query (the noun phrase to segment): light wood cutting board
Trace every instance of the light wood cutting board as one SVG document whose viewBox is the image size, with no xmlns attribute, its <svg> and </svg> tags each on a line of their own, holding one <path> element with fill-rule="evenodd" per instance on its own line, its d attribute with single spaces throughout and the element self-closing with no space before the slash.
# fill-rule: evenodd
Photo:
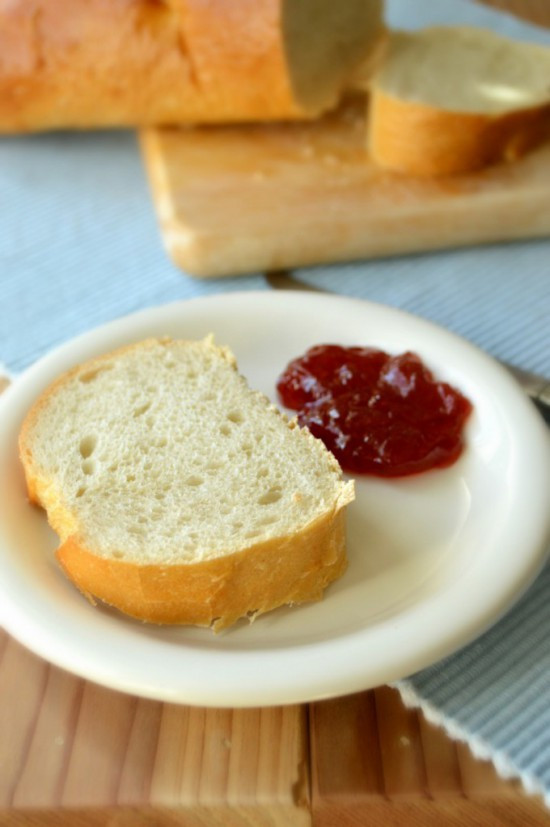
<svg viewBox="0 0 550 827">
<path fill-rule="evenodd" d="M 151 129 L 142 133 L 141 144 L 164 242 L 171 259 L 187 273 L 197 276 L 221 276 L 416 252 L 550 235 L 550 142 L 517 162 L 495 166 L 475 174 L 434 179 L 413 178 L 379 169 L 369 159 L 365 150 L 366 110 L 365 100 L 349 101 L 339 112 L 314 123 L 217 127 Z"/>
</svg>

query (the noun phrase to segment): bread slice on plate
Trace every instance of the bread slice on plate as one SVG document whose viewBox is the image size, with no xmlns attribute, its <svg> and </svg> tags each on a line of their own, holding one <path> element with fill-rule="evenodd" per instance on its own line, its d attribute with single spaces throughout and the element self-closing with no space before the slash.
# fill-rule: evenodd
<svg viewBox="0 0 550 827">
<path fill-rule="evenodd" d="M 61 541 L 56 556 L 66 574 L 93 603 L 97 599 L 141 620 L 162 624 L 193 624 L 222 629 L 244 616 L 252 617 L 280 606 L 320 599 L 326 586 L 346 570 L 345 509 L 354 496 L 353 483 L 343 481 L 339 464 L 318 439 L 288 420 L 260 393 L 249 389 L 230 351 L 207 339 L 199 341 L 149 339 L 87 362 L 63 375 L 41 395 L 27 415 L 20 434 L 20 452 L 31 500 L 43 506 Z"/>
<path fill-rule="evenodd" d="M 437 176 L 475 171 L 494 163 L 516 159 L 550 136 L 550 48 L 514 41 L 487 30 L 464 27 L 435 27 L 416 32 L 392 32 L 385 55 L 370 83 L 371 93 L 368 124 L 368 146 L 371 157 L 379 166 L 414 175 Z"/>
</svg>

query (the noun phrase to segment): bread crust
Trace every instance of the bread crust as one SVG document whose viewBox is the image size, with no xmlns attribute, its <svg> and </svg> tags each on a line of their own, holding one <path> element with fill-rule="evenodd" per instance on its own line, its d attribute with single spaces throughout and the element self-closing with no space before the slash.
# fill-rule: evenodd
<svg viewBox="0 0 550 827">
<path fill-rule="evenodd" d="M 286 119 L 318 115 L 296 99 L 285 47 L 283 20 L 284 0 L 110 0 L 13 0 L 0 6 L 0 132 L 18 132 L 69 127 L 79 128 Z"/>
<path fill-rule="evenodd" d="M 490 115 L 448 111 L 417 102 L 403 100 L 392 96 L 375 87 L 371 93 L 367 141 L 370 157 L 380 167 L 415 176 L 433 177 L 473 172 L 493 164 L 515 160 L 550 138 L 550 104 L 520 110 L 497 115 Z"/>
<path fill-rule="evenodd" d="M 218 0 L 176 0 L 162 3 L 149 0 L 17 0 L 3 7 L 0 17 L 0 126 L 4 132 L 54 128 L 66 125 L 77 127 L 170 123 L 264 117 L 292 117 L 300 114 L 300 108 L 294 100 L 284 59 L 280 30 L 277 26 L 280 0 L 250 0 L 233 4 Z M 256 83 L 257 73 L 266 79 L 264 84 Z"/>
<path fill-rule="evenodd" d="M 219 632 L 247 615 L 250 619 L 280 606 L 321 600 L 324 588 L 344 573 L 347 565 L 345 549 L 345 511 L 339 507 L 335 512 L 324 516 L 295 536 L 260 543 L 233 554 L 191 564 L 164 566 L 155 565 L 141 566 L 127 562 L 99 557 L 86 547 L 77 535 L 72 535 L 57 549 L 56 556 L 67 577 L 92 601 L 97 599 L 137 619 L 156 624 L 180 624 L 205 626 Z"/>
</svg>

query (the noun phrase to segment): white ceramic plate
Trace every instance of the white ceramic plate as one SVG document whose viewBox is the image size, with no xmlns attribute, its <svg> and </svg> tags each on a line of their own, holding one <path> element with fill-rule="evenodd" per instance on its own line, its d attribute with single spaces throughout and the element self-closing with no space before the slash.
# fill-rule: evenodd
<svg viewBox="0 0 550 827">
<path fill-rule="evenodd" d="M 295 292 L 224 294 L 147 310 L 89 332 L 56 350 L 28 370 L 0 399 L 0 620 L 9 632 L 30 649 L 59 666 L 109 687 L 160 700 L 217 706 L 269 705 L 312 700 L 360 690 L 401 678 L 432 663 L 469 642 L 499 618 L 530 583 L 542 565 L 548 533 L 548 497 L 550 489 L 550 456 L 547 431 L 530 403 L 504 370 L 474 347 L 432 324 L 395 310 L 357 300 Z M 217 636 L 203 629 L 151 627 L 126 618 L 109 609 L 89 605 L 62 575 L 52 555 L 57 543 L 41 511 L 28 505 L 15 444 L 21 420 L 38 393 L 59 373 L 76 363 L 124 343 L 155 335 L 195 338 L 211 333 L 233 349 L 249 382 L 274 399 L 275 380 L 288 361 L 315 343 L 370 344 L 393 352 L 414 349 L 437 374 L 460 388 L 476 406 L 467 429 L 467 451 L 454 467 L 396 481 L 358 479 L 356 500 L 349 510 L 349 569 L 318 604 L 274 611 L 250 625 L 244 622 Z"/>
</svg>

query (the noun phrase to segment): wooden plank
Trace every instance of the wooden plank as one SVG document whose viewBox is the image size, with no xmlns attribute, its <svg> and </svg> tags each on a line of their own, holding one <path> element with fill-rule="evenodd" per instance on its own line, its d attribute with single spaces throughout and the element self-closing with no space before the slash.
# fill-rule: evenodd
<svg viewBox="0 0 550 827">
<path fill-rule="evenodd" d="M 519 827 L 527 824 L 538 827 L 548 824 L 548 812 L 538 798 L 523 795 L 517 783 L 502 781 L 490 763 L 475 759 L 465 745 L 457 745 L 415 711 L 405 709 L 397 692 L 387 687 L 311 705 L 310 718 L 312 801 L 313 820 L 316 827 L 359 827 L 367 823 L 376 827 L 440 827 Z"/>
<path fill-rule="evenodd" d="M 490 762 L 481 760 L 475 757 L 467 745 L 463 743 L 456 743 L 455 747 L 459 770 L 461 787 L 465 795 L 471 798 L 490 796 L 513 796 L 520 788 L 519 782 L 509 782 L 498 776 Z"/>
<path fill-rule="evenodd" d="M 241 827 L 276 827 L 289 824 L 307 827 L 310 823 L 307 748 L 306 708 L 297 706 L 243 710 L 204 709 L 158 703 L 114 692 L 51 667 L 0 631 L 0 825 L 104 825 L 111 817 L 114 823 L 169 825 L 184 823 L 190 827 Z"/>
<path fill-rule="evenodd" d="M 363 801 L 383 796 L 383 771 L 378 739 L 376 712 L 373 693 L 363 693 L 310 705 L 310 743 L 312 789 L 322 796 L 323 801 L 338 807 L 341 802 L 358 798 Z"/>
<path fill-rule="evenodd" d="M 10 807 L 16 798 L 19 779 L 23 772 L 34 730 L 36 718 L 42 703 L 48 668 L 44 662 L 36 658 L 28 658 L 25 652 L 10 638 L 0 630 L 1 651 L 0 670 L 0 749 L 0 803 L 5 807 Z"/>
<path fill-rule="evenodd" d="M 442 729 L 430 725 L 422 715 L 416 715 L 419 728 L 419 735 L 423 756 L 423 761 L 428 790 L 437 790 L 439 796 L 458 796 L 463 794 L 459 764 L 457 755 L 456 744 L 448 738 Z"/>
<path fill-rule="evenodd" d="M 21 763 L 11 802 L 13 807 L 56 807 L 60 805 L 63 789 L 63 782 L 68 771 L 68 762 L 84 685 L 82 681 L 72 679 L 65 673 L 48 666 L 41 660 L 31 657 L 12 641 L 10 645 L 18 654 L 18 667 L 13 674 L 28 677 L 31 669 L 40 668 L 44 674 L 41 702 L 32 718 L 28 714 L 22 719 L 32 721 L 33 728 L 27 741 L 27 751 Z"/>
<path fill-rule="evenodd" d="M 421 797 L 427 795 L 427 781 L 417 714 L 404 707 L 395 693 L 385 687 L 374 691 L 379 738 L 378 742 L 382 761 L 384 780 L 384 790 L 387 797 L 391 799 L 398 797 Z"/>
</svg>

